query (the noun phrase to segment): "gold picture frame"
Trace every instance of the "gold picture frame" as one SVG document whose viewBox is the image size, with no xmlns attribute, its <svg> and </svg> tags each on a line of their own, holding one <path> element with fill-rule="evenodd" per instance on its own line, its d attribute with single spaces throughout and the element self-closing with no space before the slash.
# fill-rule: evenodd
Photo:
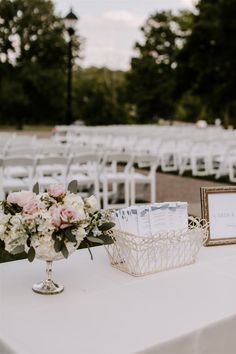
<svg viewBox="0 0 236 354">
<path fill-rule="evenodd" d="M 201 187 L 200 191 L 201 197 L 201 204 L 202 218 L 209 222 L 209 227 L 207 237 L 206 246 L 236 244 L 236 186 L 227 186 L 223 187 Z"/>
</svg>

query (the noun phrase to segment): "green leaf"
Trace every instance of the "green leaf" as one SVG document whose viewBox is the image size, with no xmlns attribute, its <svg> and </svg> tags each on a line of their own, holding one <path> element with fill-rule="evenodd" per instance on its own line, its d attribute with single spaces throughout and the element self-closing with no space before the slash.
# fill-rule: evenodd
<svg viewBox="0 0 236 354">
<path fill-rule="evenodd" d="M 7 201 L 3 201 L 2 204 L 4 211 L 5 214 L 11 213 L 9 214 L 14 215 L 17 213 L 21 212 L 23 209 L 23 208 L 16 204 L 12 203 L 8 203 Z"/>
<path fill-rule="evenodd" d="M 55 241 L 57 238 L 57 232 L 55 230 L 52 234 L 52 239 Z"/>
<path fill-rule="evenodd" d="M 104 242 L 100 239 L 96 237 L 92 236 L 87 236 L 87 239 L 91 242 L 95 243 L 104 244 Z"/>
<path fill-rule="evenodd" d="M 28 252 L 27 257 L 30 263 L 31 262 L 34 260 L 35 256 L 35 249 L 32 247 L 31 246 Z"/>
<path fill-rule="evenodd" d="M 63 242 L 59 239 L 57 238 L 55 239 L 54 248 L 55 252 L 58 253 L 61 251 Z"/>
<path fill-rule="evenodd" d="M 67 228 L 68 229 L 64 229 L 64 233 L 66 237 L 68 240 L 69 241 L 75 243 L 77 242 L 76 237 L 72 234 L 71 229 Z"/>
<path fill-rule="evenodd" d="M 23 253 L 25 250 L 23 245 L 19 246 L 18 246 L 14 248 L 11 252 L 11 254 L 15 255 L 21 253 Z"/>
<path fill-rule="evenodd" d="M 4 241 L 0 239 L 0 249 L 5 249 L 5 242 Z"/>
<path fill-rule="evenodd" d="M 64 242 L 63 241 L 61 251 L 65 259 L 66 258 L 67 259 L 69 255 L 69 253 L 66 246 Z"/>
<path fill-rule="evenodd" d="M 78 188 L 78 184 L 77 180 L 73 180 L 69 183 L 68 187 L 68 191 L 69 191 L 74 194 L 77 194 Z"/>
<path fill-rule="evenodd" d="M 116 225 L 112 222 L 109 222 L 105 223 L 101 224 L 103 225 L 98 226 L 98 229 L 101 231 L 107 231 L 114 227 Z"/>
<path fill-rule="evenodd" d="M 38 195 L 39 193 L 39 183 L 37 182 L 33 187 L 33 192 Z"/>
<path fill-rule="evenodd" d="M 91 251 L 89 243 L 87 243 L 87 248 L 90 254 L 91 260 L 93 260 L 93 255 Z"/>
</svg>

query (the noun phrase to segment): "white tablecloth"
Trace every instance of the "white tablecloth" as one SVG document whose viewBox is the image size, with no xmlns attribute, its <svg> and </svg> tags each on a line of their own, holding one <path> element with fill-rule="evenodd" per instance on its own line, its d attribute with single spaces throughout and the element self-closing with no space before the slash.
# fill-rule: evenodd
<svg viewBox="0 0 236 354">
<path fill-rule="evenodd" d="M 118 354 L 135 353 L 160 354 L 236 354 L 236 246 L 222 246 L 224 247 L 205 248 L 201 250 L 196 264 L 189 266 L 140 278 L 135 278 L 110 267 L 104 247 L 93 249 L 94 261 L 91 261 L 87 250 L 76 252 L 66 261 L 54 262 L 54 280 L 65 285 L 64 293 L 53 296 L 44 296 L 33 293 L 31 289 L 32 284 L 42 280 L 45 274 L 45 263 L 37 260 L 32 264 L 27 261 L 19 261 L 0 265 L 0 354 L 14 353 L 21 354 Z"/>
</svg>

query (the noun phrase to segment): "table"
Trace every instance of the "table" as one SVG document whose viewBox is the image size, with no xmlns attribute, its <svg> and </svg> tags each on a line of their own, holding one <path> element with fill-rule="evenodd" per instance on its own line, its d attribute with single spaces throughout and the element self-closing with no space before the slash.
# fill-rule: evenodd
<svg viewBox="0 0 236 354">
<path fill-rule="evenodd" d="M 104 247 L 93 248 L 94 261 L 90 261 L 87 249 L 75 253 L 67 260 L 54 263 L 54 280 L 65 285 L 65 292 L 59 295 L 45 296 L 36 294 L 31 291 L 31 286 L 36 282 L 41 281 L 45 274 L 45 263 L 37 260 L 32 264 L 25 260 L 0 265 L 0 354 L 116 354 L 136 353 L 155 354 L 232 354 L 236 352 L 236 245 L 206 248 L 201 250 L 196 264 L 140 278 L 136 278 L 110 267 Z"/>
</svg>

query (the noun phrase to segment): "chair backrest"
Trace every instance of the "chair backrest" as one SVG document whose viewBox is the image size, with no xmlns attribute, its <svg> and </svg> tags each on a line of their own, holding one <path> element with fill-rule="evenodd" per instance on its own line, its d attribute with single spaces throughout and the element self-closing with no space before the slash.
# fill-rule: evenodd
<svg viewBox="0 0 236 354">
<path fill-rule="evenodd" d="M 26 148 L 15 148 L 7 149 L 5 152 L 5 156 L 8 157 L 34 157 L 36 153 L 36 150 L 34 148 L 30 147 Z"/>
<path fill-rule="evenodd" d="M 27 178 L 28 180 L 28 185 L 32 187 L 33 183 L 33 179 L 35 171 L 35 161 L 33 158 L 23 157 L 9 157 L 0 160 L 1 179 L 7 179 L 11 178 L 16 179 Z"/>
<path fill-rule="evenodd" d="M 38 177 L 39 178 L 45 176 L 55 176 L 53 177 L 60 175 L 62 178 L 62 180 L 66 180 L 66 177 L 68 173 L 69 160 L 67 157 L 57 156 L 50 156 L 46 157 L 39 157 L 36 159 L 35 176 L 35 180 L 36 182 Z"/>
<path fill-rule="evenodd" d="M 25 167 L 34 167 L 35 163 L 35 161 L 33 158 L 25 157 L 5 157 L 7 158 L 1 159 L 1 166 L 5 168 L 6 167 L 14 167 L 18 166 Z"/>
<path fill-rule="evenodd" d="M 46 165 L 50 166 L 51 165 L 68 165 L 68 159 L 67 157 L 57 156 L 44 156 L 46 157 L 41 157 L 37 158 L 36 162 L 36 166 L 41 166 Z"/>
<path fill-rule="evenodd" d="M 124 172 L 127 173 L 129 172 L 133 164 L 133 155 L 129 154 L 113 153 L 109 153 L 104 156 L 101 166 L 101 170 L 105 170 L 107 166 L 112 166 L 114 171 L 114 169 L 116 169 L 118 164 L 123 164 L 124 166 Z"/>
<path fill-rule="evenodd" d="M 67 156 L 68 148 L 66 145 L 54 145 L 49 146 L 46 146 L 41 149 L 40 154 L 47 156 L 57 157 L 58 156 Z"/>
<path fill-rule="evenodd" d="M 100 157 L 98 154 L 91 153 L 87 153 L 85 154 L 78 154 L 72 157 L 70 163 L 73 164 L 85 164 L 89 162 L 92 162 L 99 163 L 101 158 Z"/>
<path fill-rule="evenodd" d="M 94 153 L 94 149 L 93 149 L 90 147 L 86 147 L 82 146 L 79 144 L 74 144 L 76 145 L 71 145 L 69 149 L 70 155 L 72 156 L 76 155 L 74 156 L 85 154 L 90 154 Z"/>
<path fill-rule="evenodd" d="M 87 153 L 89 154 L 80 154 L 71 157 L 69 165 L 69 174 L 79 173 L 88 174 L 98 174 L 100 165 L 101 158 L 99 154 L 91 153 Z"/>
<path fill-rule="evenodd" d="M 152 170 L 156 171 L 157 167 L 158 167 L 159 161 L 158 157 L 154 155 L 138 155 L 134 157 L 134 161 L 133 162 L 137 164 L 139 168 L 143 168 L 147 167 L 151 169 Z"/>
</svg>

